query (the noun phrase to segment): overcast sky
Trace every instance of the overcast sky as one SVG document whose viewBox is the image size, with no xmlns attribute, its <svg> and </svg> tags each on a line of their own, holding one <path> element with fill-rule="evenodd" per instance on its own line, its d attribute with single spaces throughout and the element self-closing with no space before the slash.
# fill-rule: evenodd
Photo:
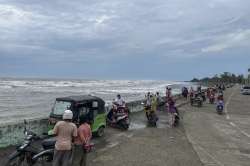
<svg viewBox="0 0 250 166">
<path fill-rule="evenodd" d="M 72 1 L 66 0 L 0 0 L 0 76 L 39 77 L 91 78 L 102 79 L 150 79 L 173 80 L 189 80 L 194 77 L 210 76 L 225 71 L 240 73 L 245 73 L 250 66 L 250 0 L 76 0 Z"/>
</svg>

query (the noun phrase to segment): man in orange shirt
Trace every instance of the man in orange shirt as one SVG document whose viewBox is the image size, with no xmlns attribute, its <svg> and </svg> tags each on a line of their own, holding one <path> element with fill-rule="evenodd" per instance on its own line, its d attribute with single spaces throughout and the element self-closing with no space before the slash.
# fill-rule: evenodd
<svg viewBox="0 0 250 166">
<path fill-rule="evenodd" d="M 56 136 L 56 141 L 54 155 L 53 162 L 53 166 L 70 166 L 71 164 L 72 146 L 72 144 L 73 138 L 77 136 L 77 128 L 75 124 L 71 122 L 73 117 L 73 113 L 69 110 L 66 110 L 63 115 L 63 121 L 61 121 L 57 122 L 53 130 L 53 132 L 57 137 Z"/>
<path fill-rule="evenodd" d="M 90 142 L 92 135 L 91 128 L 89 124 L 87 122 L 87 118 L 85 117 L 80 117 L 80 125 L 77 132 L 78 134 L 78 135 L 75 140 L 74 143 L 75 144 L 73 156 L 73 166 L 86 166 L 87 164 L 87 151 L 86 147 L 90 146 Z"/>
</svg>

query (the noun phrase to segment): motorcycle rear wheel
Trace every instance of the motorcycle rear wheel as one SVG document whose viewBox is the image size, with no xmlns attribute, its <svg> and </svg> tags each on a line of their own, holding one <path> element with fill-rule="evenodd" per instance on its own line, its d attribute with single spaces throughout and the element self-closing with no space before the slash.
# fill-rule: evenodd
<svg viewBox="0 0 250 166">
<path fill-rule="evenodd" d="M 126 122 L 127 121 L 122 120 L 120 124 L 121 126 L 124 130 L 128 130 L 129 126 Z"/>
</svg>

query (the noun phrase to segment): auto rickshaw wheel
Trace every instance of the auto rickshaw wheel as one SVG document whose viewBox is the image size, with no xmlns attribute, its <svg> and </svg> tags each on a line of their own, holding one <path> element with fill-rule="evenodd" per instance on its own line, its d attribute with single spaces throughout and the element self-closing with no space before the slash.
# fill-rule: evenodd
<svg viewBox="0 0 250 166">
<path fill-rule="evenodd" d="M 104 127 L 102 127 L 104 126 L 100 127 L 97 131 L 96 135 L 99 137 L 102 137 L 104 134 Z"/>
</svg>

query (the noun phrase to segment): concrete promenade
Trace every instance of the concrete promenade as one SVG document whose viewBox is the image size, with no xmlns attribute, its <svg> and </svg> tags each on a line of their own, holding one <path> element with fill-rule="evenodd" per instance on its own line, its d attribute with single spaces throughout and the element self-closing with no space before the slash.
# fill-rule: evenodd
<svg viewBox="0 0 250 166">
<path fill-rule="evenodd" d="M 117 129 L 107 128 L 104 138 L 96 138 L 92 140 L 96 144 L 95 151 L 89 154 L 88 159 L 89 166 L 178 166 L 250 166 L 250 160 L 250 96 L 241 96 L 239 87 L 235 87 L 225 91 L 226 101 L 225 115 L 218 115 L 215 109 L 215 105 L 204 103 L 203 108 L 193 107 L 189 105 L 185 105 L 179 108 L 182 116 L 181 123 L 177 128 L 170 128 L 167 112 L 158 112 L 160 120 L 157 128 L 148 127 L 144 113 L 140 112 L 133 114 L 131 118 L 131 128 L 127 131 L 121 131 Z M 13 149 L 8 148 L 0 150 L 0 163 L 3 163 L 5 157 Z M 181 103 L 185 102 L 182 99 Z"/>
</svg>

